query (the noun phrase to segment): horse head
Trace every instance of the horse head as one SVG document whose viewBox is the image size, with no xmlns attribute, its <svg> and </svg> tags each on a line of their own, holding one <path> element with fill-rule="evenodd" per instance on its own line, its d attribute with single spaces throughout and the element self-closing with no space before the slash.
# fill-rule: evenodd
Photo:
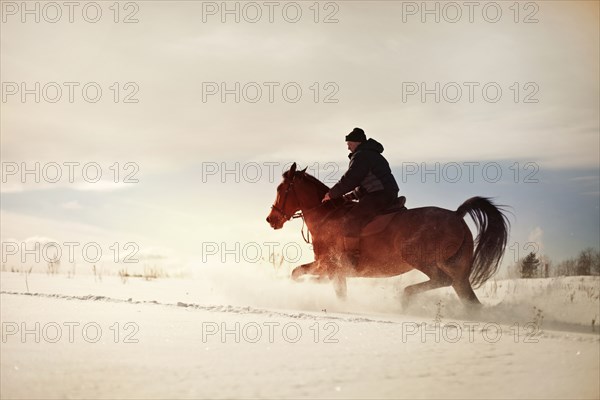
<svg viewBox="0 0 600 400">
<path fill-rule="evenodd" d="M 301 209 L 295 186 L 301 178 L 297 176 L 305 174 L 306 168 L 297 174 L 296 167 L 296 163 L 293 163 L 290 169 L 282 174 L 283 180 L 278 186 L 275 201 L 271 208 L 271 211 L 266 219 L 273 229 L 279 229 L 283 227 L 284 223 L 291 219 L 294 214 Z"/>
</svg>

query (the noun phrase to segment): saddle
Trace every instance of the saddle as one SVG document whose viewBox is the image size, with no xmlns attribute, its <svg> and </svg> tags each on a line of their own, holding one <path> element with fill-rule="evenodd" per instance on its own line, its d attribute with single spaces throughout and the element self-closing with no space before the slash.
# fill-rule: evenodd
<svg viewBox="0 0 600 400">
<path fill-rule="evenodd" d="M 400 196 L 391 206 L 384 210 L 362 228 L 360 236 L 363 237 L 373 235 L 378 233 L 384 230 L 396 215 L 408 209 L 405 206 L 406 199 L 405 196 Z"/>
</svg>

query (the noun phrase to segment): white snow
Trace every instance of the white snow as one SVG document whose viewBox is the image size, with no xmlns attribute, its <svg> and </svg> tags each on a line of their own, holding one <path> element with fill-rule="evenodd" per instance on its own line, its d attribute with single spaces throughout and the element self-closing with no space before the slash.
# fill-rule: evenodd
<svg viewBox="0 0 600 400">
<path fill-rule="evenodd" d="M 307 282 L 295 283 L 269 269 L 249 266 L 213 269 L 206 268 L 189 278 L 128 279 L 124 284 L 118 276 L 58 275 L 28 274 L 6 272 L 0 275 L 2 336 L 0 358 L 1 398 L 596 398 L 600 397 L 600 345 L 598 324 L 600 283 L 599 277 L 569 277 L 523 280 L 490 281 L 476 292 L 485 306 L 478 312 L 467 312 L 449 287 L 420 295 L 409 308 L 403 311 L 398 301 L 402 288 L 421 277 L 417 273 L 389 279 L 350 279 L 346 302 L 336 299 L 331 285 Z"/>
</svg>

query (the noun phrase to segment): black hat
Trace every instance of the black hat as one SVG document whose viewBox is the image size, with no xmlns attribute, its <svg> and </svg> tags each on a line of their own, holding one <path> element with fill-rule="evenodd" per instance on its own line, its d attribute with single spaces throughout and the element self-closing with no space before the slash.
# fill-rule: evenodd
<svg viewBox="0 0 600 400">
<path fill-rule="evenodd" d="M 361 128 L 354 128 L 352 132 L 351 132 L 345 137 L 345 141 L 361 142 L 365 142 L 367 140 L 366 136 L 364 132 Z"/>
</svg>

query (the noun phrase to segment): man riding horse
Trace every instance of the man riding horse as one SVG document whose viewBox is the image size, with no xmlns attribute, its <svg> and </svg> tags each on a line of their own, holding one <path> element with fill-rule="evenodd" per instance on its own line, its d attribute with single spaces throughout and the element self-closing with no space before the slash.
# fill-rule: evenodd
<svg viewBox="0 0 600 400">
<path fill-rule="evenodd" d="M 367 222 L 381 212 L 396 202 L 399 189 L 388 163 L 381 153 L 385 150 L 380 143 L 371 138 L 367 139 L 363 129 L 355 128 L 345 138 L 348 148 L 351 152 L 348 156 L 350 160 L 348 170 L 323 198 L 323 202 L 343 197 L 346 201 L 358 200 L 357 204 L 353 206 L 344 218 L 344 230 L 345 234 L 343 239 L 345 256 L 353 268 L 357 267 L 359 255 L 359 242 L 360 232 Z"/>
</svg>

